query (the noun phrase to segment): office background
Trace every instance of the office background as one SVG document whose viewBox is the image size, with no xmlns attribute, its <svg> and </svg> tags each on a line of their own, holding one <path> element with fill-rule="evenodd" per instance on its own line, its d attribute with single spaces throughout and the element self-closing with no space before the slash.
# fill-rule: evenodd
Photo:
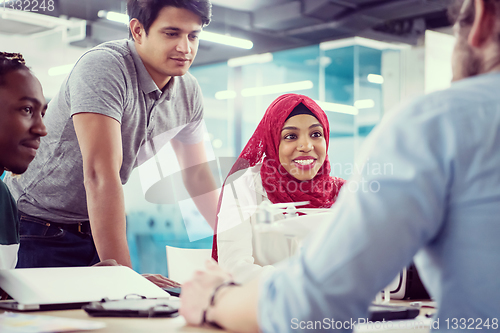
<svg viewBox="0 0 500 333">
<path fill-rule="evenodd" d="M 213 0 L 213 21 L 206 31 L 242 38 L 253 42 L 253 47 L 234 47 L 202 39 L 198 55 L 190 71 L 197 79 L 202 89 L 205 105 L 206 147 L 215 177 L 222 183 L 229 168 L 253 132 L 269 104 L 278 96 L 287 92 L 305 94 L 319 102 L 327 113 L 331 126 L 329 155 L 334 176 L 349 178 L 361 144 L 386 113 L 417 95 L 446 87 L 451 79 L 450 59 L 453 42 L 445 10 L 450 1 L 428 0 L 393 1 L 367 0 L 346 1 L 334 0 Z M 34 1 L 0 1 L 0 50 L 11 52 L 21 52 L 41 82 L 47 99 L 52 98 L 80 55 L 100 42 L 128 37 L 126 25 L 109 19 L 109 13 L 125 13 L 125 0 L 60 0 L 49 2 L 53 6 L 34 12 Z M 161 149 L 156 157 L 137 168 L 124 188 L 127 208 L 127 232 L 134 268 L 140 272 L 167 274 L 165 245 L 194 248 L 210 248 L 212 234 L 193 204 L 175 183 L 179 170 L 168 144 Z M 160 181 L 174 199 L 161 202 L 148 198 L 147 190 Z"/>
</svg>

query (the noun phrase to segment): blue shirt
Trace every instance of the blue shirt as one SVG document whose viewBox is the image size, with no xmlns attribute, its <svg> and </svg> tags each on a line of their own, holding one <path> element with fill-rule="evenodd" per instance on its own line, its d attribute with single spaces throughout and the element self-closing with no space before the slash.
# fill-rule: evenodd
<svg viewBox="0 0 500 333">
<path fill-rule="evenodd" d="M 451 88 L 422 97 L 408 106 L 388 115 L 369 137 L 362 148 L 359 170 L 343 188 L 330 218 L 308 240 L 302 251 L 260 282 L 259 323 L 264 332 L 281 332 L 294 331 L 300 321 L 322 321 L 326 318 L 342 321 L 367 317 L 367 307 L 378 293 L 414 258 L 422 280 L 439 305 L 435 320 L 439 320 L 439 331 L 452 331 L 453 318 L 489 322 L 491 331 L 499 331 L 500 305 L 500 73 L 492 73 L 467 79 L 454 83 Z"/>
</svg>

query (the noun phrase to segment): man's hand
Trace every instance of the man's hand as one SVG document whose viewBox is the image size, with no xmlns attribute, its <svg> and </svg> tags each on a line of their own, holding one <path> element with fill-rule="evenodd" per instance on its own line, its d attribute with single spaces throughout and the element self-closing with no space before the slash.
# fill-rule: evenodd
<svg viewBox="0 0 500 333">
<path fill-rule="evenodd" d="M 202 323 L 203 311 L 208 308 L 211 296 L 216 287 L 227 281 L 232 279 L 231 275 L 222 270 L 214 260 L 211 259 L 206 261 L 206 271 L 196 271 L 190 281 L 186 282 L 182 285 L 181 302 L 181 307 L 179 311 L 189 325 L 201 325 Z"/>
<path fill-rule="evenodd" d="M 141 274 L 141 275 L 161 288 L 177 288 L 182 286 L 178 283 L 165 277 L 160 274 Z"/>
<path fill-rule="evenodd" d="M 112 259 L 106 259 L 96 264 L 92 265 L 92 267 L 99 266 L 122 266 L 118 264 L 116 260 Z"/>
<path fill-rule="evenodd" d="M 160 274 L 141 274 L 142 276 L 157 285 L 158 287 L 163 288 L 177 288 L 182 286 L 178 283 L 165 277 Z M 103 261 L 102 261 L 92 266 L 92 267 L 99 266 L 122 266 L 115 261 L 117 260 L 112 259 L 108 259 Z"/>
</svg>

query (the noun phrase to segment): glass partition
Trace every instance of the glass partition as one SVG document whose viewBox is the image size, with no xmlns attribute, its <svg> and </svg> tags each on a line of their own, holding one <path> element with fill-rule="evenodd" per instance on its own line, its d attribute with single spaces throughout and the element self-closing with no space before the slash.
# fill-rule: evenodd
<svg viewBox="0 0 500 333">
<path fill-rule="evenodd" d="M 384 78 L 382 64 L 387 52 L 394 58 L 400 51 L 389 44 L 352 38 L 347 40 L 337 41 L 243 59 L 193 68 L 189 71 L 197 78 L 203 92 L 205 111 L 207 154 L 218 162 L 218 169 L 214 172 L 222 184 L 234 160 L 248 141 L 267 108 L 274 99 L 284 93 L 292 92 L 306 95 L 317 101 L 327 114 L 331 126 L 329 154 L 333 176 L 349 178 L 353 171 L 353 165 L 361 142 L 380 121 L 384 113 L 384 81 L 391 78 Z M 130 231 L 131 250 L 136 252 L 133 258 L 137 270 L 164 273 L 165 269 L 165 245 L 198 248 L 211 246 L 211 237 L 199 238 L 210 235 L 210 231 L 201 236 L 193 237 L 191 228 L 198 223 L 203 223 L 203 219 L 190 199 L 174 204 L 158 204 L 150 212 L 129 211 L 128 219 Z M 158 162 L 162 169 L 173 162 L 170 154 L 159 154 Z"/>
</svg>

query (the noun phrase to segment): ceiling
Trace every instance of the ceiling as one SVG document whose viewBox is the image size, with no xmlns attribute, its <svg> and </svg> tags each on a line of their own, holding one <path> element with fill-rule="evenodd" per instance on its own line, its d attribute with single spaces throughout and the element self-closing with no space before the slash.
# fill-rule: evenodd
<svg viewBox="0 0 500 333">
<path fill-rule="evenodd" d="M 449 26 L 446 9 L 452 0 L 212 0 L 213 8 L 213 20 L 205 30 L 253 40 L 254 45 L 253 49 L 247 50 L 201 41 L 198 55 L 194 65 L 200 65 L 225 61 L 231 58 L 248 55 L 282 50 L 315 44 L 325 41 L 357 36 L 380 40 L 415 44 L 426 29 L 434 29 Z M 109 40 L 128 37 L 128 33 L 125 25 L 99 18 L 97 14 L 99 10 L 125 12 L 126 0 L 54 0 L 54 11 L 45 10 L 45 14 L 56 17 L 63 15 L 67 18 L 87 19 L 86 38 L 71 44 L 88 47 Z M 50 29 L 48 25 L 38 26 L 31 22 L 10 22 L 4 16 L 0 21 L 0 34 L 30 34 Z M 5 1 L 7 6 L 14 2 Z"/>
</svg>

